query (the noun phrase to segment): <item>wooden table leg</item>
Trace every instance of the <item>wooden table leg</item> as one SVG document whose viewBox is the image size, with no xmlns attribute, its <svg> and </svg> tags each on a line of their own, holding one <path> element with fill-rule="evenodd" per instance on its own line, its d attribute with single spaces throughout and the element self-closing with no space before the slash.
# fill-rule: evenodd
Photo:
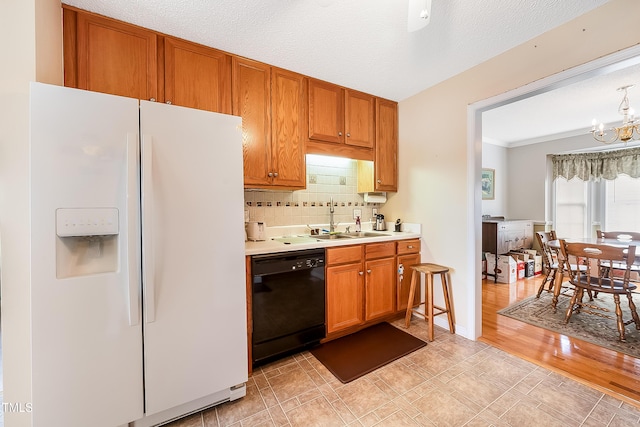
<svg viewBox="0 0 640 427">
<path fill-rule="evenodd" d="M 558 268 L 554 277 L 553 290 L 552 306 L 555 313 L 559 295 L 561 291 L 564 275 L 564 263 L 559 262 Z"/>
</svg>

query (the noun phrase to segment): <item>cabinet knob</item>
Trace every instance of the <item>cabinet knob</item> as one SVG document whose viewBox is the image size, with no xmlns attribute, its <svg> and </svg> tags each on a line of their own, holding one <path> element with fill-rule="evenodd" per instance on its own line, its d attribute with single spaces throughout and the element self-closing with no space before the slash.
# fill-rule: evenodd
<svg viewBox="0 0 640 427">
<path fill-rule="evenodd" d="M 268 177 L 273 177 L 273 173 L 271 172 L 269 172 L 268 175 Z"/>
<path fill-rule="evenodd" d="M 172 105 L 172 103 L 169 99 L 168 101 L 167 99 L 166 104 L 171 105 Z"/>
<path fill-rule="evenodd" d="M 363 272 L 361 271 L 358 273 L 361 277 L 363 274 Z"/>
<path fill-rule="evenodd" d="M 342 132 L 338 132 L 338 136 L 342 136 Z"/>
<path fill-rule="evenodd" d="M 367 271 L 367 274 L 371 274 L 371 270 L 369 268 Z"/>
<path fill-rule="evenodd" d="M 379 184 L 383 183 L 382 182 L 379 178 L 376 182 Z"/>
<path fill-rule="evenodd" d="M 412 245 L 408 245 L 408 249 L 412 249 L 415 247 Z"/>
<path fill-rule="evenodd" d="M 350 137 L 350 133 L 347 133 L 346 136 L 349 137 Z"/>
<path fill-rule="evenodd" d="M 278 173 L 276 172 L 272 175 L 277 178 L 278 177 Z"/>
<path fill-rule="evenodd" d="M 156 99 L 154 98 L 150 98 L 149 101 L 154 102 L 156 102 Z"/>
</svg>

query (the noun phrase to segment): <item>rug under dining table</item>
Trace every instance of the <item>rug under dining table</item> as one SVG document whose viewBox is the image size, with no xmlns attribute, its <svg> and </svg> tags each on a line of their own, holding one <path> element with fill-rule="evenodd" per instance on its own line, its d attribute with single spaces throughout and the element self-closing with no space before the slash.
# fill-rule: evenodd
<svg viewBox="0 0 640 427">
<path fill-rule="evenodd" d="M 533 296 L 525 299 L 498 311 L 498 314 L 512 318 L 529 324 L 582 340 L 635 357 L 640 359 L 640 331 L 636 329 L 633 322 L 625 327 L 625 333 L 626 343 L 618 341 L 617 321 L 586 313 L 574 313 L 568 323 L 564 321 L 567 308 L 570 300 L 569 296 L 560 296 L 555 313 L 551 304 L 552 294 L 544 291 L 540 298 Z M 594 301 L 597 305 L 609 308 L 610 312 L 606 314 L 615 317 L 615 306 L 612 295 L 600 293 Z M 620 296 L 624 320 L 631 319 L 627 297 Z M 634 303 L 640 308 L 640 295 L 634 294 Z"/>
</svg>

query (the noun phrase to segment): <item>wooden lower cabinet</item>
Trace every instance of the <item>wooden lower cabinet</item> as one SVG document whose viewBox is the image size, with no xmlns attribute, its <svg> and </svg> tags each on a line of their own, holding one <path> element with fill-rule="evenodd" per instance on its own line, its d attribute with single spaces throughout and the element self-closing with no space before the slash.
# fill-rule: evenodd
<svg viewBox="0 0 640 427">
<path fill-rule="evenodd" d="M 397 268 L 398 272 L 397 293 L 397 300 L 396 307 L 399 312 L 405 312 L 408 304 L 409 290 L 413 270 L 409 266 L 421 263 L 420 246 L 420 240 L 416 239 L 397 241 Z M 418 304 L 421 300 L 421 291 L 417 287 L 414 299 L 414 306 Z"/>
<path fill-rule="evenodd" d="M 391 257 L 369 261 L 365 263 L 366 274 L 365 279 L 366 284 L 365 291 L 365 320 L 368 321 L 395 313 L 396 293 L 395 257 Z"/>
<path fill-rule="evenodd" d="M 350 327 L 360 325 L 364 323 L 364 313 L 363 309 L 364 299 L 364 281 L 361 262 L 335 266 L 328 266 L 326 270 L 325 281 L 326 279 L 327 315 L 327 333 L 329 334 Z"/>
<path fill-rule="evenodd" d="M 421 259 L 420 254 L 409 254 L 407 255 L 399 255 L 397 258 L 397 264 L 398 270 L 402 269 L 403 273 L 398 278 L 397 303 L 397 311 L 406 311 L 408 304 L 409 291 L 412 273 L 412 270 L 408 267 L 420 263 Z M 420 290 L 416 289 L 417 291 L 414 298 L 414 306 L 420 302 Z"/>
<path fill-rule="evenodd" d="M 327 249 L 326 261 L 327 265 L 325 278 L 326 282 L 327 334 L 329 335 L 363 327 L 394 315 L 396 311 L 396 242 L 389 242 L 331 248 Z"/>
</svg>

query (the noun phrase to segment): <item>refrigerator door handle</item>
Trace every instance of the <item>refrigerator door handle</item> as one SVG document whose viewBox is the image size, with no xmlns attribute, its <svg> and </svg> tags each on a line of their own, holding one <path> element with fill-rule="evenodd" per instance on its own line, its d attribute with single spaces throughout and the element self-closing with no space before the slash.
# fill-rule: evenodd
<svg viewBox="0 0 640 427">
<path fill-rule="evenodd" d="M 139 236 L 137 225 L 138 225 L 138 216 L 137 212 L 139 201 L 138 197 L 139 193 L 138 188 L 138 138 L 137 134 L 127 133 L 127 151 L 126 155 L 127 169 L 127 223 L 128 261 L 128 307 L 129 325 L 134 326 L 138 324 L 139 318 L 139 283 L 138 252 L 137 236 Z"/>
<path fill-rule="evenodd" d="M 151 323 L 155 321 L 155 297 L 154 274 L 155 270 L 152 238 L 153 234 L 153 217 L 152 213 L 153 201 L 153 187 L 152 136 L 143 133 L 142 138 L 142 241 L 143 246 L 142 257 L 143 266 L 144 306 L 145 323 Z"/>
</svg>

